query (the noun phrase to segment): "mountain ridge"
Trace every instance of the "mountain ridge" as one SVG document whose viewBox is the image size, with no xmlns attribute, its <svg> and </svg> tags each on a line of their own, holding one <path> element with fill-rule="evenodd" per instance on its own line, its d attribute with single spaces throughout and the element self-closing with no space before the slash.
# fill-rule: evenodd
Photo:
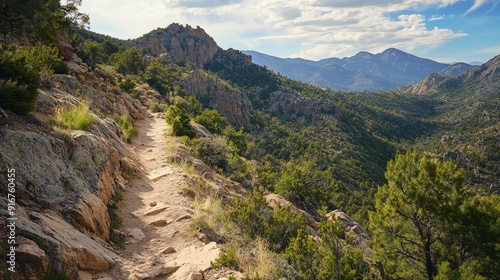
<svg viewBox="0 0 500 280">
<path fill-rule="evenodd" d="M 334 90 L 347 91 L 380 91 L 391 90 L 421 81 L 430 73 L 437 72 L 443 75 L 454 75 L 459 74 L 474 66 L 464 63 L 456 63 L 451 65 L 434 61 L 430 59 L 421 58 L 394 48 L 389 48 L 382 52 L 375 54 L 363 51 L 359 52 L 353 56 L 341 58 L 332 57 L 315 61 L 297 58 L 280 58 L 253 51 L 242 51 L 251 56 L 254 63 L 265 66 L 274 71 L 293 79 L 312 84 L 319 87 L 327 87 Z"/>
</svg>

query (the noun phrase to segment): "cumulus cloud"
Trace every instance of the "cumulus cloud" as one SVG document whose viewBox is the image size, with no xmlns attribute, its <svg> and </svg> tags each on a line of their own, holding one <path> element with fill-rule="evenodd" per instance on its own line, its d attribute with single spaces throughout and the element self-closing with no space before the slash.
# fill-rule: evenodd
<svg viewBox="0 0 500 280">
<path fill-rule="evenodd" d="M 335 56 L 347 56 L 361 50 L 376 52 L 389 47 L 394 47 L 409 51 L 416 46 L 425 46 L 432 47 L 467 34 L 448 29 L 427 26 L 425 18 L 419 11 L 428 6 L 440 7 L 452 4 L 460 0 L 277 0 L 227 0 L 207 1 L 185 0 L 150 0 L 146 1 L 124 0 L 83 0 L 82 11 L 91 14 L 91 27 L 96 31 L 123 38 L 135 38 L 158 27 L 165 27 L 174 22 L 203 27 L 223 48 L 252 49 L 280 56 L 299 56 L 310 59 L 318 59 Z M 476 0 L 474 6 L 483 4 L 484 0 Z M 406 14 L 393 17 L 387 15 L 402 13 Z M 440 15 L 429 19 L 430 21 L 439 19 Z"/>
</svg>

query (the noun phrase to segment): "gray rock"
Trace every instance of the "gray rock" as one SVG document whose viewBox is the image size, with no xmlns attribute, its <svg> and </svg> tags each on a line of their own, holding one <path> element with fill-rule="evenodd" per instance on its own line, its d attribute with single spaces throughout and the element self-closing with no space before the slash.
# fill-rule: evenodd
<svg viewBox="0 0 500 280">
<path fill-rule="evenodd" d="M 139 242 L 145 238 L 145 234 L 144 233 L 141 229 L 137 228 L 133 228 L 131 229 L 127 229 L 127 236 L 131 237 L 132 238 L 131 242 L 134 243 L 135 243 Z"/>
</svg>

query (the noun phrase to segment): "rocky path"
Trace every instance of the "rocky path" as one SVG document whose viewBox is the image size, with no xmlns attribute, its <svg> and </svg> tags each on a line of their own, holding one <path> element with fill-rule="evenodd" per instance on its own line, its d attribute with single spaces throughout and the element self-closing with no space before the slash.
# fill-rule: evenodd
<svg viewBox="0 0 500 280">
<path fill-rule="evenodd" d="M 190 225 L 194 211 L 192 207 L 193 201 L 182 194 L 182 190 L 187 186 L 189 175 L 179 167 L 169 164 L 167 154 L 167 142 L 165 136 L 167 125 L 164 119 L 155 114 L 137 123 L 139 130 L 139 137 L 135 139 L 131 147 L 135 151 L 144 171 L 144 175 L 131 181 L 128 188 L 123 192 L 123 200 L 120 204 L 120 211 L 123 218 L 123 225 L 121 231 L 127 235 L 124 248 L 118 252 L 123 261 L 110 273 L 114 279 L 202 279 L 201 271 L 205 270 L 210 267 L 210 262 L 218 257 L 220 250 L 214 242 L 206 244 L 196 239 L 195 234 Z"/>
</svg>

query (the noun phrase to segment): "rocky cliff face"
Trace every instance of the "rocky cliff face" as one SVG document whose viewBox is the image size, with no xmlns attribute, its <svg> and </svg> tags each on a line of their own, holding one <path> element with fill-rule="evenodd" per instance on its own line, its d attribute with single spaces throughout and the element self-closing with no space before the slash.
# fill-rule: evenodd
<svg viewBox="0 0 500 280">
<path fill-rule="evenodd" d="M 199 67 L 203 67 L 205 63 L 212 60 L 216 52 L 220 49 L 214 40 L 200 27 L 193 28 L 188 25 L 184 26 L 179 24 L 174 23 L 165 28 L 156 30 L 138 39 L 136 43 L 138 47 L 142 48 L 154 55 L 166 53 L 178 60 L 188 61 Z"/>
<path fill-rule="evenodd" d="M 122 176 L 125 171 L 136 170 L 130 163 L 130 154 L 124 144 L 122 132 L 112 118 L 123 114 L 137 120 L 143 117 L 145 110 L 139 102 L 123 95 L 120 89 L 113 84 L 113 78 L 102 71 L 91 71 L 73 55 L 67 55 L 71 59 L 66 63 L 79 65 L 70 69 L 74 75 L 55 75 L 43 82 L 36 103 L 36 110 L 28 117 L 21 117 L 8 112 L 3 112 L 4 118 L 0 127 L 0 159 L 1 165 L 0 182 L 7 182 L 6 168 L 15 169 L 16 179 L 16 229 L 18 244 L 18 264 L 25 262 L 32 264 L 29 268 L 18 268 L 26 274 L 15 274 L 21 278 L 42 273 L 50 269 L 65 271 L 73 278 L 77 277 L 78 270 L 104 271 L 110 269 L 119 258 L 108 243 L 111 221 L 108 210 L 118 190 L 128 183 Z M 53 130 L 51 118 L 60 107 L 80 104 L 82 98 L 86 101 L 92 110 L 99 113 L 88 131 L 73 131 Z M 9 217 L 6 188 L 2 188 L 1 193 L 0 213 L 4 217 Z M 6 219 L 2 218 L 0 222 L 0 236 L 7 236 Z M 1 277 L 6 270 L 2 268 Z"/>
<path fill-rule="evenodd" d="M 194 95 L 205 105 L 213 108 L 219 111 L 230 123 L 242 125 L 248 122 L 250 118 L 250 113 L 252 109 L 252 105 L 246 95 L 222 80 L 201 70 L 199 70 L 190 72 L 189 76 L 184 79 L 178 84 L 185 89 L 185 91 Z"/>
</svg>

